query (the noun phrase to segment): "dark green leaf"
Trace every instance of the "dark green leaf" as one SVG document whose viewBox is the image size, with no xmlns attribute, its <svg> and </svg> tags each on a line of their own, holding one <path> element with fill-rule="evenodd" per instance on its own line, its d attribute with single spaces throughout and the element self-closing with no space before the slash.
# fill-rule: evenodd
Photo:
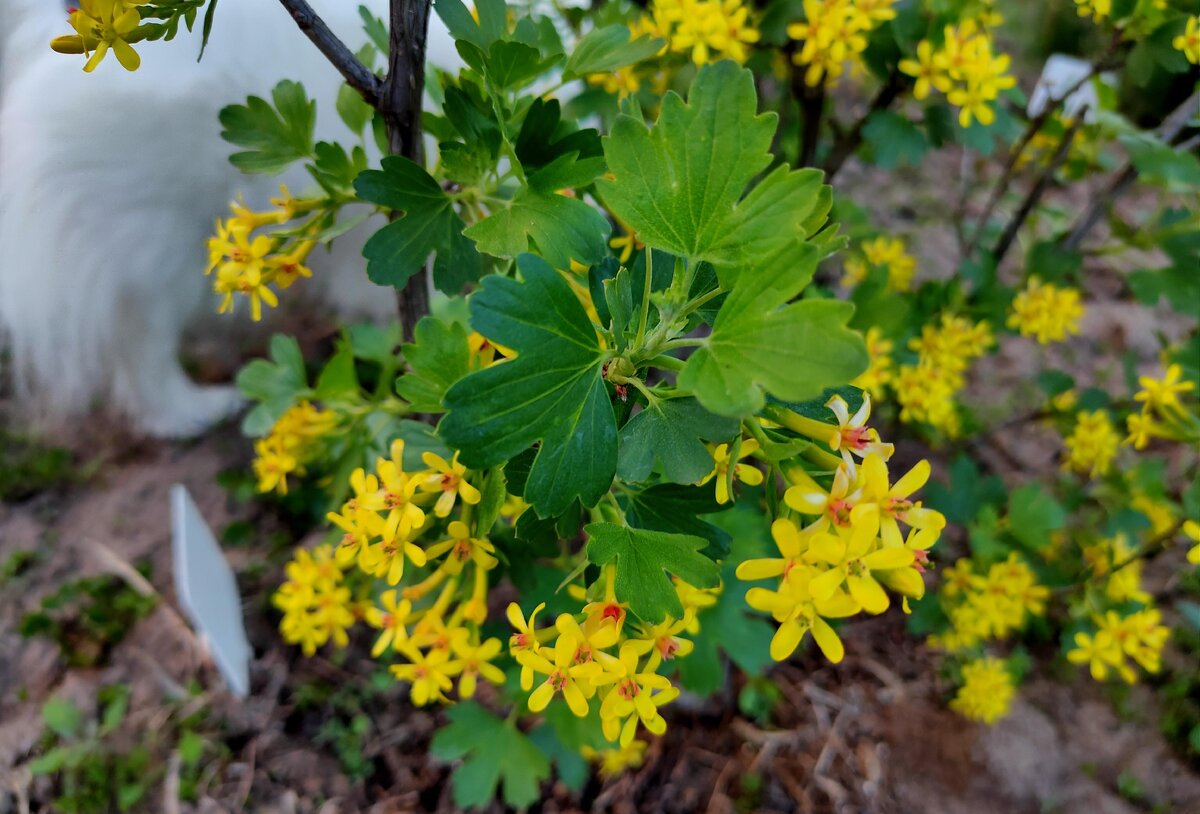
<svg viewBox="0 0 1200 814">
<path fill-rule="evenodd" d="M 625 24 L 615 24 L 594 29 L 579 39 L 563 70 L 563 79 L 570 79 L 594 73 L 608 73 L 654 56 L 665 44 L 663 40 L 643 36 L 631 41 L 631 32 Z"/>
<path fill-rule="evenodd" d="M 219 116 L 223 129 L 222 138 L 238 146 L 252 149 L 233 154 L 229 161 L 246 173 L 277 174 L 294 162 L 313 155 L 313 130 L 315 125 L 316 103 L 307 98 L 303 86 L 295 82 L 284 80 L 277 84 L 271 93 L 274 106 L 259 97 L 250 96 L 245 105 L 232 105 L 221 109 Z"/>
<path fill-rule="evenodd" d="M 605 256 L 611 225 L 604 215 L 588 204 L 573 198 L 525 189 L 516 195 L 509 206 L 493 212 L 490 216 L 466 229 L 465 235 L 475 241 L 479 250 L 497 257 L 510 258 L 534 250 L 556 268 L 567 269 L 572 259 L 586 265 L 597 262 Z"/>
<path fill-rule="evenodd" d="M 540 783 L 550 775 L 549 764 L 543 752 L 512 724 L 494 716 L 474 702 L 466 701 L 450 707 L 446 714 L 451 722 L 435 734 L 430 747 L 431 754 L 443 761 L 464 760 L 451 776 L 455 804 L 465 808 L 483 807 L 492 801 L 502 783 L 504 803 L 517 808 L 523 808 L 538 800 Z"/>
<path fill-rule="evenodd" d="M 434 281 L 439 289 L 451 295 L 458 294 L 466 283 L 478 279 L 482 272 L 482 261 L 468 239 L 463 236 L 464 222 L 454 209 L 452 200 L 423 168 L 403 156 L 390 156 L 383 159 L 381 170 L 364 172 L 354 181 L 354 188 L 362 198 L 403 213 L 402 217 L 382 228 L 367 241 L 362 253 L 368 260 L 367 276 L 376 283 L 402 288 L 411 276 L 422 269 L 430 253 L 437 252 L 434 268 Z"/>
<path fill-rule="evenodd" d="M 411 404 L 414 411 L 424 413 L 442 412 L 442 398 L 449 387 L 468 373 L 470 368 L 470 354 L 466 330 L 459 323 L 447 323 L 432 317 L 425 317 L 417 324 L 414 334 L 415 343 L 404 345 L 402 350 L 411 372 L 396 381 L 396 392 Z"/>
<path fill-rule="evenodd" d="M 462 461 L 472 468 L 489 468 L 517 455 L 541 440 L 523 495 L 543 517 L 563 512 L 577 497 L 590 507 L 609 489 L 616 467 L 616 420 L 601 371 L 604 355 L 586 312 L 563 277 L 540 258 L 524 254 L 517 260 L 524 282 L 496 276 L 488 277 L 470 302 L 472 326 L 490 340 L 515 349 L 518 357 L 471 374 L 452 385 L 443 400 L 449 412 L 438 429 L 447 442 L 462 452 Z"/>
</svg>

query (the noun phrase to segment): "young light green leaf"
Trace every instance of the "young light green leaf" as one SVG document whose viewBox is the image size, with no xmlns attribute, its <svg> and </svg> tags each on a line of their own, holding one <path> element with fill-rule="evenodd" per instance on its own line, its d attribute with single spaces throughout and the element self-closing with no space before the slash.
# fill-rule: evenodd
<svg viewBox="0 0 1200 814">
<path fill-rule="evenodd" d="M 611 223 L 598 210 L 579 200 L 526 188 L 516 195 L 509 206 L 493 212 L 490 216 L 466 229 L 464 235 L 475 241 L 479 250 L 496 257 L 511 258 L 528 251 L 536 251 L 556 268 L 567 269 L 572 259 L 585 264 L 597 263 L 607 252 L 607 241 L 611 231 Z"/>
<path fill-rule="evenodd" d="M 461 0 L 434 0 L 434 10 L 446 25 L 449 32 L 454 39 L 464 41 L 484 51 L 507 34 L 507 8 L 504 0 L 481 0 L 473 4 L 479 17 L 476 18 Z"/>
<path fill-rule="evenodd" d="M 563 79 L 571 79 L 594 73 L 608 73 L 652 57 L 665 46 L 665 40 L 644 36 L 631 40 L 631 32 L 625 24 L 615 24 L 594 29 L 578 41 L 563 71 Z"/>
<path fill-rule="evenodd" d="M 415 343 L 403 345 L 402 352 L 412 372 L 399 378 L 396 383 L 396 392 L 409 402 L 415 412 L 434 413 L 443 411 L 441 402 L 446 391 L 454 382 L 468 374 L 470 367 L 470 355 L 466 330 L 459 323 L 447 323 L 433 317 L 425 317 L 417 323 L 414 333 Z"/>
<path fill-rule="evenodd" d="M 451 722 L 435 734 L 430 747 L 433 755 L 443 761 L 463 760 L 463 764 L 452 773 L 454 804 L 464 808 L 482 807 L 490 803 L 503 782 L 503 799 L 509 806 L 522 809 L 538 799 L 540 783 L 550 775 L 549 763 L 542 751 L 512 724 L 494 716 L 474 702 L 465 701 L 451 707 L 446 713 Z"/>
<path fill-rule="evenodd" d="M 588 560 L 597 565 L 615 564 L 616 568 L 615 592 L 618 600 L 628 604 L 631 611 L 644 621 L 656 624 L 668 616 L 682 618 L 683 608 L 668 573 L 695 587 L 712 588 L 720 583 L 720 571 L 716 563 L 699 553 L 709 543 L 701 537 L 637 529 L 610 523 L 591 523 L 584 528 L 589 538 L 586 549 Z"/>
<path fill-rule="evenodd" d="M 303 86 L 295 82 L 284 80 L 277 84 L 272 91 L 274 106 L 260 97 L 250 96 L 245 105 L 229 105 L 220 111 L 219 120 L 224 129 L 220 136 L 233 144 L 251 149 L 231 155 L 230 162 L 243 171 L 249 173 L 277 174 L 296 161 L 311 156 L 314 148 L 313 139 L 317 103 L 308 99 Z"/>
<path fill-rule="evenodd" d="M 828 206 L 829 198 L 822 196 L 821 172 L 814 170 L 789 171 L 786 166 L 779 166 L 745 195 L 748 184 L 771 163 L 770 147 L 778 118 L 772 113 L 757 115 L 753 75 L 728 60 L 702 67 L 693 84 L 686 104 L 674 92 L 666 95 L 657 124 L 649 131 L 639 118 L 621 114 L 603 145 L 608 166 L 615 178 L 597 181 L 597 189 L 606 206 L 647 244 L 696 261 L 707 260 L 716 266 L 723 283 L 730 285 L 740 266 L 763 262 L 808 238 L 813 220 L 824 223 L 826 213 L 817 212 L 819 206 Z"/>
<path fill-rule="evenodd" d="M 657 463 L 665 481 L 682 484 L 695 483 L 713 470 L 714 462 L 703 441 L 727 441 L 738 431 L 738 421 L 712 414 L 692 398 L 678 398 L 658 401 L 649 405 L 623 426 L 619 433 L 618 474 L 624 481 L 637 482 L 648 480 Z"/>
<path fill-rule="evenodd" d="M 344 84 L 339 88 L 336 100 L 336 109 L 341 119 L 354 134 L 360 135 L 371 120 L 374 113 L 373 109 L 364 101 L 360 94 L 348 85 Z"/>
<path fill-rule="evenodd" d="M 298 344 L 293 337 L 277 334 L 272 337 L 269 348 L 270 361 L 259 359 L 249 362 L 237 375 L 236 384 L 241 394 L 260 403 L 249 412 L 243 421 L 242 429 L 248 436 L 258 436 L 266 434 L 278 418 L 296 401 L 311 394 L 307 381 L 303 357 Z"/>
<path fill-rule="evenodd" d="M 722 416 L 745 417 L 762 408 L 766 393 L 788 401 L 803 401 L 820 395 L 825 388 L 845 384 L 865 370 L 869 360 L 862 337 L 845 326 L 853 312 L 852 304 L 834 300 L 808 300 L 787 304 L 811 276 L 816 260 L 816 250 L 809 245 L 796 256 L 795 266 L 784 273 L 768 265 L 746 268 L 718 314 L 711 334 L 689 359 L 679 377 L 678 385 L 692 391 L 707 409 Z"/>
<path fill-rule="evenodd" d="M 367 241 L 362 253 L 368 260 L 367 272 L 370 279 L 379 284 L 401 288 L 411 276 L 423 268 L 430 253 L 437 252 L 434 268 L 434 282 L 440 290 L 451 295 L 459 294 L 465 284 L 478 279 L 482 273 L 482 260 L 463 232 L 465 224 L 453 207 L 453 203 L 433 177 L 417 164 L 402 156 L 388 156 L 382 160 L 382 169 L 363 172 L 354 182 L 355 191 L 364 199 L 403 213 L 402 217 L 383 227 Z"/>
<path fill-rule="evenodd" d="M 490 275 L 470 301 L 472 326 L 490 340 L 517 350 L 517 358 L 470 374 L 450 387 L 443 400 L 448 412 L 438 429 L 442 437 L 461 452 L 463 463 L 481 470 L 511 459 L 540 440 L 541 445 L 530 471 L 523 496 L 543 517 L 562 513 L 577 498 L 592 506 L 610 486 L 616 469 L 616 418 L 601 372 L 605 356 L 586 312 L 563 277 L 542 259 L 524 254 L 516 261 L 524 282 Z"/>
</svg>

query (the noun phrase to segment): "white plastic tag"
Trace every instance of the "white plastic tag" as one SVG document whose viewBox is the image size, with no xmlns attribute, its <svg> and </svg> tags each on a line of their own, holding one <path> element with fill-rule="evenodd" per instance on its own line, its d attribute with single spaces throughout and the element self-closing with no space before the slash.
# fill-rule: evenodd
<svg viewBox="0 0 1200 814">
<path fill-rule="evenodd" d="M 196 506 L 185 486 L 176 483 L 171 489 L 172 547 L 176 592 L 181 608 L 208 649 L 232 693 L 241 699 L 249 693 L 249 667 L 252 651 L 246 636 L 241 603 L 234 574 L 211 530 Z"/>
</svg>

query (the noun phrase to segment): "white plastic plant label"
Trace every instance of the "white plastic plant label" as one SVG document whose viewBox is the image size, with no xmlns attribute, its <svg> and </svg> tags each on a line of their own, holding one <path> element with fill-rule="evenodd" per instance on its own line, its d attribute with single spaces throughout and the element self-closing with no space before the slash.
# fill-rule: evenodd
<svg viewBox="0 0 1200 814">
<path fill-rule="evenodd" d="M 208 649 L 232 693 L 238 697 L 245 697 L 249 690 L 249 667 L 252 651 L 246 636 L 240 598 L 234 574 L 211 530 L 196 506 L 185 486 L 176 483 L 171 490 L 172 544 L 176 591 L 181 608 Z"/>
<path fill-rule="evenodd" d="M 1078 85 L 1092 70 L 1091 63 L 1077 58 L 1061 54 L 1053 54 L 1048 59 L 1028 104 L 1028 115 L 1032 117 L 1040 115 L 1051 101 L 1062 99 L 1065 93 Z M 1088 81 L 1068 95 L 1063 104 L 1063 115 L 1073 117 L 1086 105 L 1088 110 L 1084 120 L 1090 120 L 1098 104 L 1098 96 L 1093 83 Z"/>
</svg>

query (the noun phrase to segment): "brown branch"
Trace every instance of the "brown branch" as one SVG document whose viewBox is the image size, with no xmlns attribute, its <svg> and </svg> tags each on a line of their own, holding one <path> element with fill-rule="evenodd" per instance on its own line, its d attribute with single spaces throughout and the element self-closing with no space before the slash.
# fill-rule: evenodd
<svg viewBox="0 0 1200 814">
<path fill-rule="evenodd" d="M 981 240 L 987 224 L 1015 175 L 1018 163 L 1025 150 L 1046 123 L 1063 105 L 1065 101 L 1099 73 L 1101 66 L 1097 62 L 1088 73 L 1057 98 L 1051 98 L 1041 112 L 1030 120 L 1021 138 L 1011 151 L 1007 159 L 1002 176 L 993 188 L 985 207 L 977 222 L 973 235 L 964 252 L 965 257 L 971 257 Z"/>
<path fill-rule="evenodd" d="M 381 86 L 381 103 L 378 107 L 386 126 L 390 152 L 405 157 L 418 164 L 422 163 L 421 122 L 425 66 L 425 49 L 431 0 L 390 0 L 390 32 L 387 76 Z M 430 312 L 428 280 L 423 266 L 397 293 L 397 301 L 404 341 L 412 342 L 416 323 Z"/>
<path fill-rule="evenodd" d="M 1085 238 L 1104 216 L 1118 197 L 1124 193 L 1136 180 L 1137 172 L 1131 161 L 1127 163 L 1118 171 L 1102 193 L 1093 197 L 1090 205 L 1076 222 L 1062 242 L 1062 247 L 1069 250 L 1077 250 Z M 1185 102 L 1163 120 L 1157 131 L 1158 137 L 1168 143 L 1173 142 L 1188 125 L 1195 113 L 1200 107 L 1200 92 L 1192 94 Z M 1188 145 L 1180 145 L 1179 149 L 1189 149 Z"/>
<path fill-rule="evenodd" d="M 1073 123 L 1067 128 L 1050 162 L 1027 195 L 1017 211 L 1010 220 L 1004 232 L 994 247 L 992 254 L 997 269 L 1015 240 L 1020 229 L 1045 193 L 1058 170 L 1066 160 L 1076 134 L 1082 125 L 1088 108 L 1084 105 Z"/>
<path fill-rule="evenodd" d="M 863 141 L 863 133 L 871 115 L 877 111 L 887 109 L 900 95 L 906 86 L 906 82 L 898 69 L 893 69 L 882 87 L 871 103 L 866 113 L 848 130 L 837 137 L 824 166 L 827 183 L 835 176 L 849 157 L 853 155 Z"/>
<path fill-rule="evenodd" d="M 381 82 L 379 78 L 357 59 L 353 53 L 330 29 L 305 0 L 280 0 L 281 5 L 288 11 L 300 29 L 341 74 L 349 86 L 359 93 L 368 104 L 378 110 L 380 103 Z"/>
<path fill-rule="evenodd" d="M 825 102 L 825 89 L 823 84 L 815 88 L 808 86 L 804 79 L 804 65 L 793 65 L 791 79 L 791 91 L 799 106 L 801 119 L 800 124 L 800 144 L 797 162 L 797 166 L 813 166 L 819 141 L 821 121 Z"/>
</svg>

